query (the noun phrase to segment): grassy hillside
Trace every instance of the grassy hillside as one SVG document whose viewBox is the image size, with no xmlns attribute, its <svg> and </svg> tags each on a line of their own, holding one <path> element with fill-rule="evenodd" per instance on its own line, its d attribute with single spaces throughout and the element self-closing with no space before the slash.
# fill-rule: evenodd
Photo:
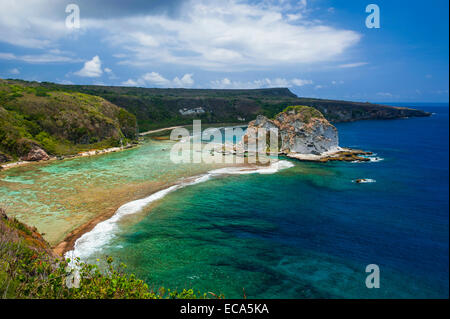
<svg viewBox="0 0 450 319">
<path fill-rule="evenodd" d="M 56 155 L 71 154 L 84 150 L 119 145 L 120 140 L 135 138 L 137 129 L 136 120 L 141 132 L 170 126 L 192 124 L 192 119 L 201 119 L 206 123 L 247 123 L 261 114 L 271 118 L 291 105 L 303 105 L 317 108 L 330 122 L 340 122 L 373 119 L 390 119 L 417 116 L 429 116 L 430 114 L 419 110 L 386 106 L 368 103 L 302 98 L 298 97 L 285 88 L 247 90 L 154 89 L 148 88 L 95 86 L 83 85 L 62 85 L 45 82 L 40 83 L 17 80 L 0 80 L 0 162 L 18 158 L 27 152 L 34 145 L 39 145 L 48 152 Z"/>
<path fill-rule="evenodd" d="M 77 262 L 79 269 L 79 283 L 71 288 L 66 284 L 73 281 L 72 272 L 68 266 L 68 261 L 59 259 L 52 251 L 49 245 L 35 229 L 28 226 L 13 218 L 8 217 L 4 209 L 0 208 L 0 299 L 29 299 L 142 299 L 187 299 L 217 297 L 213 294 L 194 293 L 193 289 L 177 291 L 173 291 L 163 288 L 153 289 L 133 275 L 125 272 L 125 265 L 118 265 L 109 257 L 105 262 L 101 272 L 99 266 Z"/>
<path fill-rule="evenodd" d="M 261 114 L 271 118 L 291 105 L 304 105 L 316 108 L 330 121 L 335 122 L 352 121 L 370 119 L 387 119 L 414 116 L 428 116 L 428 113 L 416 110 L 365 103 L 304 98 L 299 98 L 286 88 L 247 90 L 162 89 L 125 87 L 92 86 L 80 85 L 58 85 L 50 83 L 43 83 L 49 88 L 56 88 L 100 96 L 136 115 L 140 131 L 144 131 L 168 126 L 192 123 L 192 118 L 201 119 L 209 123 L 233 123 L 242 122 L 246 123 L 256 118 L 257 115 Z M 183 110 L 192 112 L 190 114 L 182 114 Z M 200 112 L 192 113 L 196 110 L 201 110 Z"/>
<path fill-rule="evenodd" d="M 41 147 L 50 154 L 57 155 L 67 155 L 94 148 L 103 148 L 120 145 L 121 141 L 125 142 L 136 137 L 137 127 L 135 116 L 123 109 L 102 98 L 82 93 L 65 91 L 59 88 L 48 88 L 36 82 L 14 81 L 0 80 L 0 161 L 8 159 L 16 159 L 24 155 L 35 145 Z"/>
</svg>

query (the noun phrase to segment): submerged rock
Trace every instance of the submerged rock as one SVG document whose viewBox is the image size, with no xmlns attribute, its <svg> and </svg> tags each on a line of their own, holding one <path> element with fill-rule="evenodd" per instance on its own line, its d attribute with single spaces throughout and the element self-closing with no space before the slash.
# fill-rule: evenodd
<svg viewBox="0 0 450 319">
<path fill-rule="evenodd" d="M 27 155 L 22 157 L 21 160 L 26 161 L 35 161 L 48 160 L 50 159 L 48 155 L 44 150 L 37 146 L 33 146 L 32 148 Z"/>
<path fill-rule="evenodd" d="M 365 179 L 358 179 L 353 182 L 360 184 L 369 183 L 375 183 L 376 181 L 372 179 L 368 179 L 364 178 Z"/>
</svg>

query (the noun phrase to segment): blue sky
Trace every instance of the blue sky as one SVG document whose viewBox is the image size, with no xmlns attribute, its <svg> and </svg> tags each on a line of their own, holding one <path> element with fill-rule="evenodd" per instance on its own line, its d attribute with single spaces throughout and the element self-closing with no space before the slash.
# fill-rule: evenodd
<svg viewBox="0 0 450 319">
<path fill-rule="evenodd" d="M 53 0 L 0 0 L 0 77 L 62 83 L 139 86 L 146 87 L 239 88 L 288 87 L 299 96 L 376 102 L 448 102 L 449 73 L 449 5 L 447 0 L 418 1 L 382 0 L 333 0 L 262 0 L 173 0 L 169 1 L 149 0 L 126 1 L 112 0 L 73 0 L 69 1 Z M 365 22 L 367 15 L 365 8 L 372 2 L 380 7 L 381 25 L 380 29 L 367 29 Z M 68 13 L 64 12 L 69 3 L 77 4 L 80 10 L 80 28 L 68 28 L 65 23 Z"/>
</svg>

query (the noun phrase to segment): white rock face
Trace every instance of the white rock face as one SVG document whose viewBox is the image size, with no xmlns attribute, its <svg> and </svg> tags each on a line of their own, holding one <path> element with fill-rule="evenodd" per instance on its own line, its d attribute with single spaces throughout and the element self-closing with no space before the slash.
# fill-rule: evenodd
<svg viewBox="0 0 450 319">
<path fill-rule="evenodd" d="M 201 114 L 205 113 L 205 111 L 202 107 L 198 107 L 198 108 L 191 109 L 185 108 L 179 110 L 180 114 L 183 115 L 192 115 Z"/>
<path fill-rule="evenodd" d="M 251 144 L 258 140 L 257 129 L 263 129 L 267 131 L 275 129 L 278 129 L 279 139 L 279 146 L 280 152 L 287 154 L 293 153 L 318 155 L 339 149 L 337 129 L 326 120 L 320 112 L 313 108 L 303 107 L 296 107 L 281 113 L 273 120 L 261 115 L 254 121 L 250 122 L 247 132 L 243 139 L 245 143 Z"/>
</svg>

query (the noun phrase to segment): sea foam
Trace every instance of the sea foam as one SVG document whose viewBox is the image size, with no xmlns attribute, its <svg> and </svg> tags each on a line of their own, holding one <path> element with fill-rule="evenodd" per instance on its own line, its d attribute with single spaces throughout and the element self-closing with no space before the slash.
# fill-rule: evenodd
<svg viewBox="0 0 450 319">
<path fill-rule="evenodd" d="M 73 250 L 69 251 L 65 254 L 65 258 L 73 259 L 78 257 L 82 260 L 90 256 L 95 252 L 99 250 L 114 238 L 118 228 L 118 222 L 125 216 L 137 213 L 141 211 L 151 203 L 163 198 L 168 194 L 182 188 L 200 183 L 205 182 L 211 178 L 223 175 L 252 174 L 273 174 L 283 169 L 289 168 L 295 165 L 288 161 L 278 161 L 266 167 L 259 166 L 253 167 L 232 167 L 213 170 L 205 174 L 180 180 L 177 184 L 157 192 L 145 198 L 129 202 L 120 207 L 111 218 L 97 224 L 91 231 L 84 234 L 75 242 Z"/>
</svg>

